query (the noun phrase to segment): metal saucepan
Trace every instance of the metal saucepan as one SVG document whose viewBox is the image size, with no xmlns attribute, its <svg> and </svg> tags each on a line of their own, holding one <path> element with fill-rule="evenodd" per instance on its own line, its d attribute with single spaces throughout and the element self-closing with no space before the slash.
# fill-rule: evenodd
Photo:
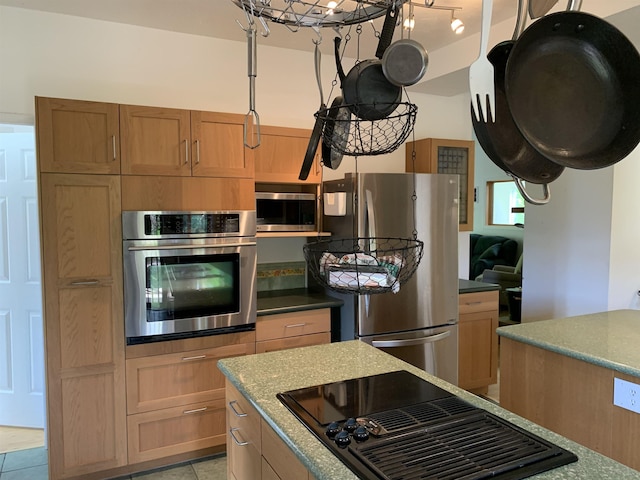
<svg viewBox="0 0 640 480">
<path fill-rule="evenodd" d="M 314 61 L 316 79 L 320 93 L 321 103 L 319 111 L 318 111 L 310 139 L 307 148 L 299 176 L 299 180 L 306 180 L 313 164 L 314 158 L 322 136 L 326 114 L 326 106 L 324 102 L 324 98 L 321 80 L 320 64 L 321 54 L 318 43 L 315 44 Z"/>
<path fill-rule="evenodd" d="M 594 169 L 609 166 L 626 157 L 640 143 L 640 56 L 634 46 L 619 30 L 600 18 L 576 11 L 567 11 L 547 15 L 529 26 L 518 39 L 508 58 L 505 79 L 506 96 L 514 121 L 528 142 L 547 158 L 560 165 L 578 169 Z"/>
<path fill-rule="evenodd" d="M 472 111 L 471 116 L 474 130 L 479 143 L 489 158 L 500 168 L 513 177 L 524 198 L 530 203 L 537 204 L 543 204 L 548 202 L 549 197 L 547 184 L 558 178 L 563 171 L 563 167 L 549 160 L 532 147 L 522 135 L 513 120 L 506 97 L 504 80 L 506 64 L 515 41 L 511 40 L 502 42 L 493 47 L 487 57 L 494 67 L 495 103 L 496 109 L 494 122 L 477 121 Z M 544 185 L 545 199 L 537 200 L 526 194 L 521 180 L 532 183 Z M 518 7 L 518 21 L 513 36 L 514 40 L 522 32 L 524 25 L 524 1 L 520 0 Z"/>
<path fill-rule="evenodd" d="M 338 75 L 341 80 L 344 103 L 349 106 L 354 115 L 363 120 L 377 120 L 388 117 L 399 105 L 402 95 L 401 87 L 394 85 L 385 77 L 380 59 L 383 55 L 392 38 L 399 9 L 393 4 L 388 10 L 380 37 L 376 54 L 379 58 L 365 60 L 354 65 L 346 76 L 344 72 L 336 46 L 336 63 Z"/>
</svg>

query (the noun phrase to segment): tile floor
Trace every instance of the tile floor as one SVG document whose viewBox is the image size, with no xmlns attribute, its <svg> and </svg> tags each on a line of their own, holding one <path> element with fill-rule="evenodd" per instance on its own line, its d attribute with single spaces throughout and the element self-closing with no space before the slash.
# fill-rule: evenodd
<svg viewBox="0 0 640 480">
<path fill-rule="evenodd" d="M 120 477 L 116 480 L 226 480 L 226 455 L 218 455 L 171 466 Z M 36 448 L 0 454 L 0 480 L 48 480 L 47 454 L 44 447 Z"/>
</svg>

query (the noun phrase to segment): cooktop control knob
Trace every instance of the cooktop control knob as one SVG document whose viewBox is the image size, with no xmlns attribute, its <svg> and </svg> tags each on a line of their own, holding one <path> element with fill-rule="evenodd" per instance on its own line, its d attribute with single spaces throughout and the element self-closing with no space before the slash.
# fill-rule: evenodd
<svg viewBox="0 0 640 480">
<path fill-rule="evenodd" d="M 350 434 L 346 430 L 342 430 L 336 435 L 334 439 L 337 445 L 341 448 L 346 448 L 351 442 Z"/>
<path fill-rule="evenodd" d="M 326 433 L 329 437 L 330 438 L 334 438 L 342 429 L 339 423 L 337 422 L 333 422 L 326 428 Z"/>
<path fill-rule="evenodd" d="M 356 418 L 348 418 L 343 426 L 344 430 L 349 431 L 347 432 L 351 433 L 356 430 L 357 426 L 358 428 L 358 424 L 355 419 Z"/>
<path fill-rule="evenodd" d="M 367 429 L 362 424 L 355 429 L 353 433 L 353 437 L 357 442 L 361 442 L 366 441 L 369 437 L 369 433 Z"/>
</svg>

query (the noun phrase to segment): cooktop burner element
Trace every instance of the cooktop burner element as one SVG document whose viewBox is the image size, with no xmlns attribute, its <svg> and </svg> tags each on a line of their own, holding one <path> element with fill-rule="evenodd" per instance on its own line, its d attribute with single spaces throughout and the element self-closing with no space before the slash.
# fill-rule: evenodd
<svg viewBox="0 0 640 480">
<path fill-rule="evenodd" d="M 576 461 L 575 455 L 482 409 L 475 407 L 456 396 L 406 371 L 398 371 L 310 387 L 277 394 L 280 401 L 313 433 L 360 478 L 372 480 L 377 479 L 409 480 L 414 479 L 520 479 Z"/>
</svg>

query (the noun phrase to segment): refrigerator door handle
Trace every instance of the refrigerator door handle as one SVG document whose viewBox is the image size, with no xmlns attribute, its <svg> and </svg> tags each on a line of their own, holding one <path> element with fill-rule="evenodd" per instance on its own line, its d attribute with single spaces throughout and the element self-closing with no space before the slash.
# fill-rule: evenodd
<svg viewBox="0 0 640 480">
<path fill-rule="evenodd" d="M 451 334 L 450 330 L 444 332 L 419 338 L 414 339 L 400 340 L 376 340 L 372 341 L 372 346 L 380 348 L 387 348 L 409 346 L 417 345 L 435 342 L 447 338 Z"/>
<path fill-rule="evenodd" d="M 377 236 L 376 231 L 376 221 L 373 203 L 372 191 L 367 189 L 365 193 L 366 199 L 365 199 L 367 218 L 367 227 L 366 236 L 369 238 L 374 238 Z M 369 240 L 369 246 L 370 251 L 374 252 L 377 250 L 377 246 L 375 240 Z"/>
</svg>

